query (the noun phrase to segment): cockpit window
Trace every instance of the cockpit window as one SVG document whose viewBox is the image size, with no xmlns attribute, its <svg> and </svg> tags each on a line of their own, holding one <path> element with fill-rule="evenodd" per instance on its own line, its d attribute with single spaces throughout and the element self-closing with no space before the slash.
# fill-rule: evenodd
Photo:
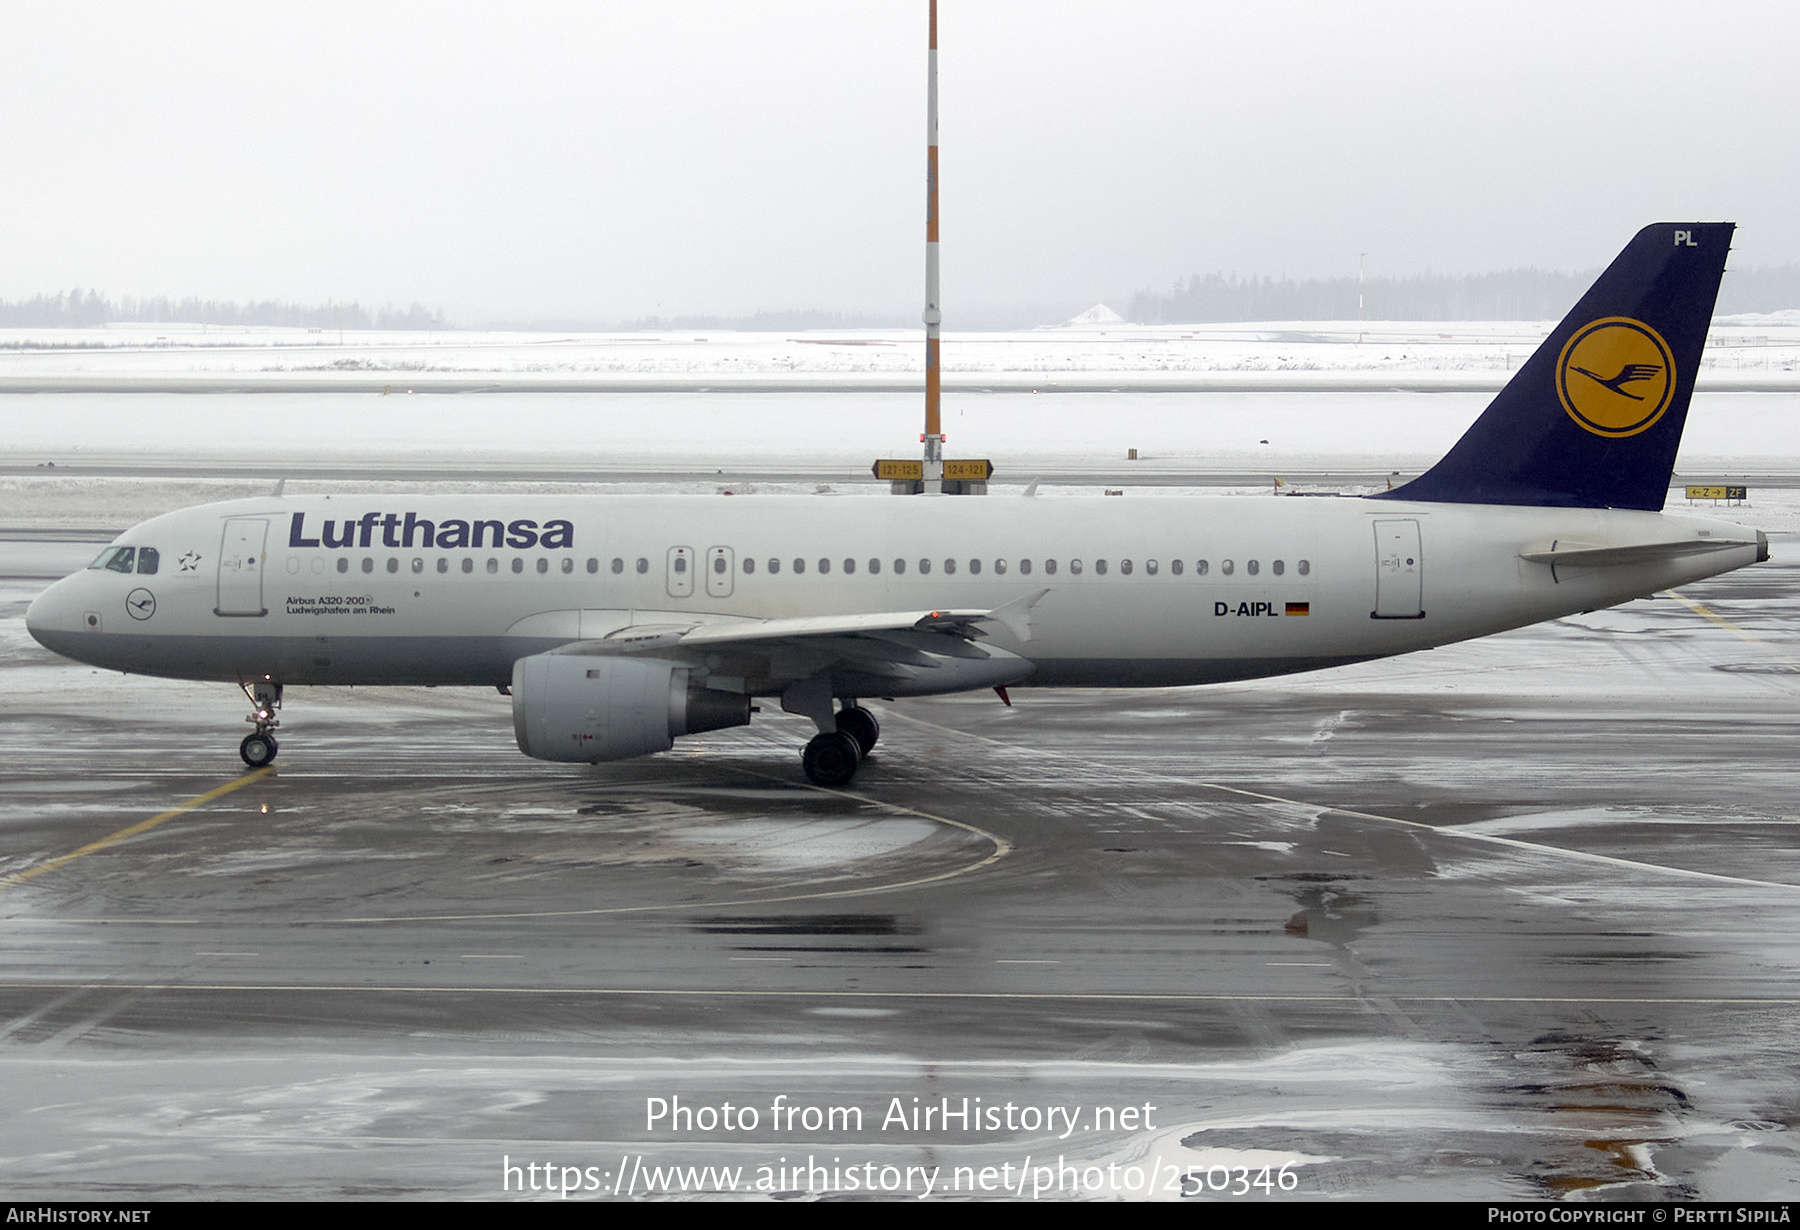
<svg viewBox="0 0 1800 1230">
<path fill-rule="evenodd" d="M 148 547 L 138 548 L 136 570 L 139 575 L 153 575 L 157 573 L 159 564 L 159 549 Z"/>
<path fill-rule="evenodd" d="M 122 573 L 132 573 L 136 549 L 131 547 L 107 547 L 90 566 L 91 569 L 104 569 Z"/>
</svg>

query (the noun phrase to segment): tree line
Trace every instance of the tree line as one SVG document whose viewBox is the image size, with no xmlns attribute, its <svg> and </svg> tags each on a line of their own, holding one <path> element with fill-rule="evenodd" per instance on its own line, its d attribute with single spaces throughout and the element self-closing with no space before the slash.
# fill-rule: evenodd
<svg viewBox="0 0 1800 1230">
<path fill-rule="evenodd" d="M 288 327 L 330 329 L 429 330 L 450 328 L 441 310 L 431 311 L 416 302 L 405 308 L 366 309 L 354 302 L 309 305 L 270 300 L 246 303 L 165 296 L 111 299 L 91 290 L 75 289 L 65 293 L 36 295 L 15 301 L 0 300 L 0 327 L 92 327 L 115 323 L 185 323 L 228 326 Z"/>
<path fill-rule="evenodd" d="M 1140 324 L 1282 320 L 1552 320 L 1561 318 L 1598 276 L 1599 270 L 1571 273 L 1526 268 L 1478 275 L 1423 275 L 1401 278 L 1392 277 L 1296 279 L 1207 274 L 1178 279 L 1169 293 L 1141 292 L 1133 297 L 1127 318 Z M 1765 268 L 1727 271 L 1717 306 L 1718 313 L 1761 313 L 1800 309 L 1800 264 Z"/>
</svg>

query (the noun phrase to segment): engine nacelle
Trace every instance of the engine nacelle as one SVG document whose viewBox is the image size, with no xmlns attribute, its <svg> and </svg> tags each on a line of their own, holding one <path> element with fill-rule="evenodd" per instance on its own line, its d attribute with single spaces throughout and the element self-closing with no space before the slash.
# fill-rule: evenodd
<svg viewBox="0 0 1800 1230">
<path fill-rule="evenodd" d="M 664 660 L 553 654 L 541 654 L 516 660 L 511 684 L 515 734 L 520 750 L 533 758 L 569 762 L 594 762 L 625 759 L 667 750 L 677 736 L 749 723 L 750 697 L 711 689 L 690 681 L 690 668 Z"/>
</svg>

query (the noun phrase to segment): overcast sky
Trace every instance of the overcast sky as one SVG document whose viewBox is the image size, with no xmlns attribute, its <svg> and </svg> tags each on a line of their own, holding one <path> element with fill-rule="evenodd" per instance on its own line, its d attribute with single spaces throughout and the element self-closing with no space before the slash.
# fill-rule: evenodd
<svg viewBox="0 0 1800 1230">
<path fill-rule="evenodd" d="M 441 305 L 458 321 L 805 309 L 910 315 L 921 300 L 925 0 L 812 3 L 32 4 L 9 0 L 0 48 L 0 299 L 83 286 L 119 294 Z M 1352 275 L 1365 251 L 1370 273 L 1598 267 L 1650 220 L 1737 220 L 1736 265 L 1800 262 L 1800 4 L 1626 3 L 1078 3 L 941 0 L 943 292 L 947 327 L 965 310 L 1117 302 L 1191 272 Z"/>
</svg>

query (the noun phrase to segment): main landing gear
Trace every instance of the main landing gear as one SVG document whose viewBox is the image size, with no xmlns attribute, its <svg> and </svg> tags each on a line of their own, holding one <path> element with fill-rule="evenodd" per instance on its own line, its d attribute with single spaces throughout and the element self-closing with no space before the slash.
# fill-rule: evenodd
<svg viewBox="0 0 1800 1230">
<path fill-rule="evenodd" d="M 272 762 L 278 753 L 279 746 L 271 731 L 281 723 L 274 715 L 281 706 L 282 686 L 265 677 L 252 683 L 240 683 L 252 706 L 252 712 L 244 719 L 254 725 L 254 732 L 244 738 L 239 747 L 241 760 L 252 768 L 260 768 Z"/>
<path fill-rule="evenodd" d="M 835 715 L 836 730 L 816 735 L 806 746 L 802 754 L 803 768 L 809 780 L 817 785 L 834 788 L 847 785 L 854 776 L 861 761 L 874 747 L 879 737 L 879 725 L 869 710 L 849 703 Z"/>
</svg>

